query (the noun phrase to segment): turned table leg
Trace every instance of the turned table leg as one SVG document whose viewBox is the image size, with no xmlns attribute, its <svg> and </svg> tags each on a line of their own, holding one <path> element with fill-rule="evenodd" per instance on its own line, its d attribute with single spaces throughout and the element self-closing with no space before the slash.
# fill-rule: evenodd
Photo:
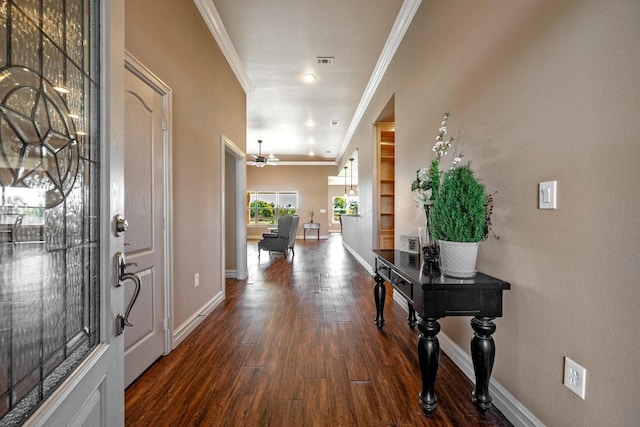
<svg viewBox="0 0 640 427">
<path fill-rule="evenodd" d="M 418 319 L 418 328 L 421 333 L 418 339 L 418 354 L 420 366 L 422 382 L 422 390 L 419 397 L 419 404 L 428 412 L 434 411 L 437 405 L 437 398 L 435 392 L 435 383 L 439 362 L 439 356 L 440 348 L 437 336 L 440 330 L 440 325 L 437 318 Z"/>
<path fill-rule="evenodd" d="M 474 369 L 476 381 L 476 385 L 473 394 L 473 401 L 479 409 L 485 411 L 491 408 L 492 404 L 492 399 L 489 393 L 489 383 L 495 356 L 495 346 L 493 338 L 490 336 L 495 332 L 496 328 L 492 318 L 476 317 L 471 320 L 471 325 L 475 333 L 471 341 L 471 353 Z"/>
<path fill-rule="evenodd" d="M 384 279 L 380 275 L 376 274 L 375 278 L 374 295 L 376 307 L 376 317 L 375 322 L 379 330 L 383 328 L 384 322 L 383 312 L 386 294 L 386 288 L 384 284 Z"/>
<path fill-rule="evenodd" d="M 408 303 L 408 312 L 409 312 L 407 320 L 409 325 L 411 329 L 414 329 L 417 322 L 417 320 L 414 307 L 412 303 Z"/>
</svg>

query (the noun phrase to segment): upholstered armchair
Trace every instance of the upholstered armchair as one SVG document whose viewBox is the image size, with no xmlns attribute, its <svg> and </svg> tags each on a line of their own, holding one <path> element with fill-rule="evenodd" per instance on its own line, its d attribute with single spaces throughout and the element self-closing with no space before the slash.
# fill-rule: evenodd
<svg viewBox="0 0 640 427">
<path fill-rule="evenodd" d="M 286 257 L 290 249 L 295 256 L 294 247 L 296 234 L 299 222 L 299 216 L 295 215 L 278 218 L 278 229 L 276 233 L 264 233 L 263 238 L 258 244 L 258 256 L 260 257 L 261 250 L 266 250 L 270 252 L 282 252 Z"/>
</svg>

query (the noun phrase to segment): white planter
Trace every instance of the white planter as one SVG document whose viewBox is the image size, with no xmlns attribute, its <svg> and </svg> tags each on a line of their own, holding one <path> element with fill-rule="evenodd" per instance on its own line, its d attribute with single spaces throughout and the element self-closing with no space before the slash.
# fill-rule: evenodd
<svg viewBox="0 0 640 427">
<path fill-rule="evenodd" d="M 448 277 L 461 278 L 471 278 L 475 276 L 476 272 L 475 268 L 479 243 L 453 242 L 449 241 L 439 240 L 440 253 L 439 256 L 441 273 Z"/>
</svg>

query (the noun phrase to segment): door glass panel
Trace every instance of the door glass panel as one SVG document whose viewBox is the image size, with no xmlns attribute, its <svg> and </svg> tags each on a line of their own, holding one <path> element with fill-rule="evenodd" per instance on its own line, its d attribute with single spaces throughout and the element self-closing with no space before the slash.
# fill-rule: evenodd
<svg viewBox="0 0 640 427">
<path fill-rule="evenodd" d="M 98 95 L 99 91 L 98 46 L 98 0 L 0 0 L 0 426 L 20 425 L 84 359 L 99 342 L 99 163 Z"/>
</svg>

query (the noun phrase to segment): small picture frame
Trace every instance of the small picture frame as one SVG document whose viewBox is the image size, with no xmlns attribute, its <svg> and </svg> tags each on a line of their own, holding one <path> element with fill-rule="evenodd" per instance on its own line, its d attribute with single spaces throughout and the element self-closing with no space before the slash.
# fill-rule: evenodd
<svg viewBox="0 0 640 427">
<path fill-rule="evenodd" d="M 399 250 L 405 252 L 419 254 L 419 241 L 418 236 L 411 236 L 401 235 L 399 242 Z"/>
</svg>

